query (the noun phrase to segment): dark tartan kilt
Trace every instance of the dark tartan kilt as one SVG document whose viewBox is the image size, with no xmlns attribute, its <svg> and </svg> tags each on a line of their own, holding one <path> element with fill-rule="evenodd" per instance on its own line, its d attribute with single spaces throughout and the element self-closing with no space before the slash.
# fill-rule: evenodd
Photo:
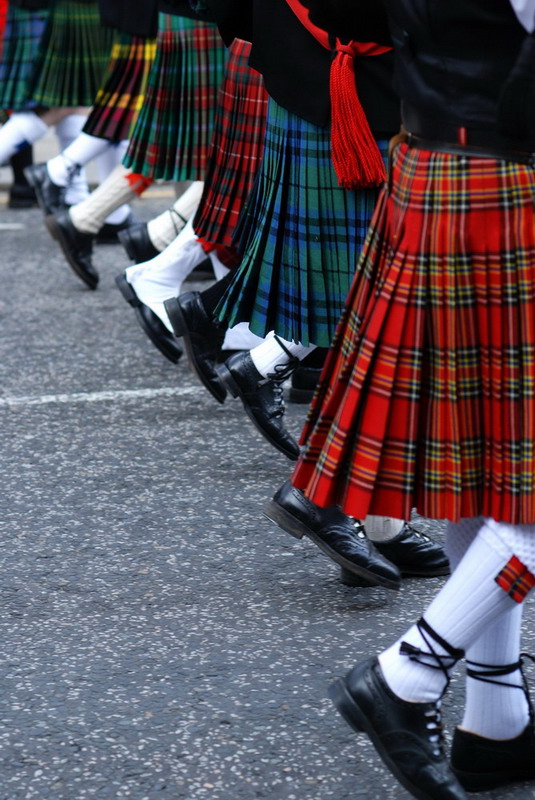
<svg viewBox="0 0 535 800">
<path fill-rule="evenodd" d="M 16 111 L 27 109 L 35 106 L 28 93 L 28 82 L 32 74 L 40 43 L 44 33 L 48 17 L 48 11 L 26 11 L 10 4 L 8 11 L 0 61 L 0 109 Z"/>
<path fill-rule="evenodd" d="M 29 92 L 36 104 L 49 107 L 91 106 L 100 87 L 109 60 L 114 34 L 101 26 L 97 2 L 81 3 L 71 0 L 56 0 L 52 7 L 46 31 L 41 41 Z"/>
<path fill-rule="evenodd" d="M 262 337 L 272 330 L 286 340 L 329 347 L 342 311 L 377 198 L 376 190 L 349 191 L 339 187 L 331 158 L 330 130 L 313 125 L 287 111 L 269 99 L 264 155 L 253 189 L 246 203 L 236 231 L 236 244 L 243 255 L 242 262 L 216 311 L 218 318 L 231 326 L 246 320 L 254 333 Z M 379 143 L 386 154 L 386 142 Z"/>
<path fill-rule="evenodd" d="M 395 152 L 391 191 L 382 195 L 336 337 L 301 439 L 306 448 L 292 480 L 321 506 L 339 503 L 347 513 L 363 519 L 368 513 L 408 519 L 413 508 L 426 517 L 456 521 L 481 515 L 514 524 L 535 522 L 535 175 L 531 167 L 496 160 L 427 152 L 401 145 Z"/>
<path fill-rule="evenodd" d="M 227 52 L 215 25 L 173 15 L 160 14 L 155 60 L 149 76 L 145 100 L 133 131 L 129 147 L 123 163 L 134 172 L 153 179 L 174 180 L 203 180 L 205 173 L 214 120 L 218 92 L 222 79 Z"/>
<path fill-rule="evenodd" d="M 95 99 L 92 110 L 83 129 L 85 133 L 114 142 L 119 142 L 130 138 L 131 132 L 142 106 L 147 85 L 148 76 L 155 56 L 156 45 L 154 40 L 150 40 L 124 33 L 117 33 L 102 86 Z"/>
<path fill-rule="evenodd" d="M 208 242 L 230 247 L 240 213 L 250 192 L 261 161 L 264 144 L 268 96 L 261 75 L 247 65 L 252 44 L 235 38 L 229 49 L 229 57 L 222 85 L 219 92 L 213 135 L 205 178 L 204 191 L 193 224 L 195 234 Z"/>
</svg>

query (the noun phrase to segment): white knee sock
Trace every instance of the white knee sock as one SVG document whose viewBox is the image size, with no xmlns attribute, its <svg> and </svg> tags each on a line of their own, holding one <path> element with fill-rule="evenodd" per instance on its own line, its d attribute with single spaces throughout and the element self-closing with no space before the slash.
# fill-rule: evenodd
<svg viewBox="0 0 535 800">
<path fill-rule="evenodd" d="M 394 539 L 401 531 L 405 523 L 404 520 L 374 515 L 368 515 L 364 522 L 367 535 L 370 540 L 376 542 L 385 542 Z"/>
<path fill-rule="evenodd" d="M 183 245 L 178 237 L 166 249 L 148 262 L 131 267 L 126 270 L 126 277 L 141 301 L 152 309 L 171 332 L 173 330 L 164 307 L 164 301 L 180 294 L 181 287 L 184 280 L 194 268 L 206 258 L 206 254 L 199 242 L 193 237 Z"/>
<path fill-rule="evenodd" d="M 110 144 L 107 140 L 96 137 L 80 132 L 78 136 L 67 146 L 63 150 L 59 155 L 51 159 L 47 163 L 47 169 L 52 181 L 58 185 L 65 186 L 68 184 L 70 176 L 77 166 L 84 166 L 110 148 Z M 55 126 L 57 131 L 59 126 Z"/>
<path fill-rule="evenodd" d="M 513 555 L 511 551 L 505 559 L 502 547 L 493 547 L 493 540 L 487 536 L 483 525 L 450 578 L 423 615 L 424 619 L 451 647 L 465 650 L 486 631 L 502 613 L 513 610 L 517 603 L 497 584 L 495 579 Z M 426 702 L 439 699 L 448 683 L 442 671 L 419 663 L 400 652 L 401 643 L 405 642 L 428 653 L 430 648 L 417 626 L 413 626 L 400 640 L 380 655 L 379 659 L 387 682 L 394 693 L 406 700 L 416 702 Z M 447 651 L 431 639 L 431 644 L 438 654 L 445 655 Z M 427 663 L 433 664 L 433 658 L 428 658 Z"/>
<path fill-rule="evenodd" d="M 97 157 L 96 162 L 98 170 L 100 183 L 104 182 L 117 166 L 121 164 L 128 145 L 128 140 L 124 140 L 118 143 L 109 143 L 109 146 Z M 131 206 L 126 202 L 113 211 L 106 217 L 105 223 L 117 225 L 125 221 L 131 213 Z"/>
<path fill-rule="evenodd" d="M 250 351 L 250 355 L 256 368 L 261 375 L 266 378 L 274 372 L 274 368 L 278 365 L 287 365 L 290 361 L 290 357 L 284 348 L 293 356 L 300 360 L 317 348 L 315 345 L 305 346 L 284 340 L 280 337 L 275 336 L 274 332 L 270 332 L 266 338 L 261 344 Z M 284 347 L 280 346 L 281 341 Z"/>
<path fill-rule="evenodd" d="M 150 239 L 154 246 L 161 251 L 171 243 L 185 226 L 196 210 L 203 191 L 204 183 L 196 180 L 176 201 L 173 206 L 148 223 L 147 230 Z"/>
<path fill-rule="evenodd" d="M 25 147 L 34 143 L 44 136 L 48 130 L 48 126 L 33 112 L 15 112 L 4 125 L 0 127 L 0 164 L 6 163 L 17 152 Z"/>
<path fill-rule="evenodd" d="M 102 184 L 97 187 L 85 201 L 72 207 L 69 212 L 74 225 L 79 231 L 92 234 L 98 233 L 109 214 L 123 204 L 139 195 L 147 185 L 145 181 L 137 176 L 133 176 L 132 172 L 119 165 Z"/>
<path fill-rule="evenodd" d="M 521 673 L 519 669 L 501 676 L 492 675 L 488 677 L 497 683 L 491 683 L 471 677 L 467 674 L 466 687 L 466 703 L 464 717 L 461 727 L 465 730 L 490 739 L 512 739 L 521 734 L 529 722 L 529 705 L 524 691 Z M 518 662 L 520 657 L 520 641 L 523 604 L 515 604 L 515 608 L 499 617 L 497 621 L 466 651 L 467 671 L 479 674 L 483 673 L 493 666 L 501 667 Z"/>
<path fill-rule="evenodd" d="M 70 147 L 82 133 L 80 133 L 87 119 L 87 115 L 77 114 L 70 114 L 55 125 L 55 131 L 58 139 L 60 151 L 62 153 Z M 86 199 L 89 194 L 89 188 L 87 182 L 86 174 L 84 169 L 75 167 L 70 169 L 70 174 L 66 182 L 58 185 L 67 186 L 67 190 L 65 194 L 65 202 L 69 205 L 73 205 Z M 62 159 L 61 155 L 57 157 Z M 52 181 L 54 179 L 51 174 Z"/>
<path fill-rule="evenodd" d="M 250 331 L 248 323 L 242 322 L 232 328 L 227 329 L 221 350 L 250 350 L 262 343 L 262 339 L 254 334 Z"/>
</svg>

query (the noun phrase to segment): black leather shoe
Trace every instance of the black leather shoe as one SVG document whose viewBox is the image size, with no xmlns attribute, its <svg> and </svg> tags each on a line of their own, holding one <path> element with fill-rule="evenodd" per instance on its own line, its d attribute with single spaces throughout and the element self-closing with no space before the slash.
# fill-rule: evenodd
<svg viewBox="0 0 535 800">
<path fill-rule="evenodd" d="M 379 585 L 394 589 L 399 589 L 401 576 L 397 568 L 381 555 L 366 536 L 362 525 L 343 513 L 337 505 L 324 509 L 309 501 L 301 491 L 295 488 L 287 480 L 264 509 L 264 515 L 284 530 L 299 539 L 305 536 L 309 537 L 324 553 L 350 573 L 363 581 L 362 585 Z"/>
<path fill-rule="evenodd" d="M 160 252 L 153 244 L 148 234 L 147 223 L 143 222 L 132 225 L 118 233 L 118 239 L 123 246 L 129 258 L 135 263 L 143 263 L 153 258 Z"/>
<path fill-rule="evenodd" d="M 442 546 L 436 543 L 426 535 L 413 528 L 409 523 L 405 523 L 400 533 L 392 539 L 384 542 L 374 542 L 376 548 L 399 568 L 403 577 L 433 577 L 450 574 L 450 566 L 448 558 Z"/>
<path fill-rule="evenodd" d="M 141 302 L 131 284 L 127 280 L 123 272 L 115 278 L 116 284 L 124 298 L 134 309 L 138 321 L 142 329 L 156 348 L 169 360 L 173 363 L 177 363 L 183 353 L 172 335 L 154 312 L 145 304 Z"/>
<path fill-rule="evenodd" d="M 22 209 L 36 207 L 38 203 L 35 191 L 32 187 L 26 184 L 13 183 L 10 188 L 8 198 L 8 208 L 13 209 Z"/>
<path fill-rule="evenodd" d="M 116 224 L 108 223 L 104 224 L 96 235 L 95 243 L 109 245 L 119 244 L 119 233 L 125 232 L 138 224 L 133 214 L 129 214 L 125 220 L 121 223 Z"/>
<path fill-rule="evenodd" d="M 493 740 L 456 728 L 454 734 L 451 752 L 451 766 L 457 778 L 466 790 L 472 792 L 487 791 L 512 782 L 535 779 L 535 735 L 533 725 L 529 724 L 520 736 L 509 740 Z"/>
<path fill-rule="evenodd" d="M 301 404 L 310 404 L 313 398 L 315 390 L 321 374 L 321 368 L 309 367 L 303 364 L 299 364 L 291 377 L 291 384 L 289 392 L 289 400 L 294 403 Z"/>
<path fill-rule="evenodd" d="M 218 327 L 206 312 L 199 292 L 188 292 L 164 302 L 164 306 L 176 336 L 182 338 L 190 366 L 201 382 L 218 402 L 223 403 L 226 397 L 226 391 L 216 371 L 216 361 L 225 337 L 225 330 Z"/>
<path fill-rule="evenodd" d="M 65 211 L 55 215 L 50 215 L 45 218 L 45 223 L 52 237 L 57 240 L 69 264 L 78 277 L 91 289 L 96 289 L 99 281 L 99 276 L 92 264 L 92 256 L 94 236 L 90 234 L 82 233 L 75 228 L 69 216 L 69 212 Z"/>
<path fill-rule="evenodd" d="M 257 370 L 248 351 L 244 351 L 233 356 L 217 367 L 217 372 L 221 380 L 233 396 L 240 398 L 247 414 L 257 429 L 273 446 L 292 460 L 296 461 L 300 453 L 298 444 L 285 427 L 283 422 L 284 406 L 282 382 L 288 377 L 293 366 L 289 365 L 280 369 L 276 367 L 274 374 L 265 379 Z"/>
<path fill-rule="evenodd" d="M 339 679 L 330 687 L 329 694 L 339 712 L 354 730 L 367 733 L 383 761 L 398 780 L 412 795 L 420 800 L 466 800 L 467 795 L 450 768 L 443 746 L 440 703 L 417 703 L 407 702 L 396 696 L 386 684 L 377 657 L 354 667 L 345 678 Z"/>
<path fill-rule="evenodd" d="M 66 210 L 67 206 L 65 200 L 66 187 L 60 186 L 56 184 L 51 180 L 46 163 L 42 163 L 25 167 L 24 174 L 30 185 L 34 190 L 39 204 L 45 216 L 58 213 Z"/>
</svg>

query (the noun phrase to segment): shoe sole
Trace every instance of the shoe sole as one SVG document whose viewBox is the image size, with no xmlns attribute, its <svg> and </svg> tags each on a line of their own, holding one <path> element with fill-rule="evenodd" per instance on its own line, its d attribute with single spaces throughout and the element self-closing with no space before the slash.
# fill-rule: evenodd
<svg viewBox="0 0 535 800">
<path fill-rule="evenodd" d="M 427 570 L 423 569 L 419 570 L 411 567 L 406 568 L 397 564 L 403 578 L 430 578 L 443 576 L 447 576 L 451 574 L 451 569 L 447 567 L 438 568 L 433 570 Z"/>
<path fill-rule="evenodd" d="M 365 586 L 379 586 L 395 590 L 400 590 L 400 583 L 379 576 L 364 567 L 360 567 L 338 553 L 323 541 L 320 537 L 297 518 L 278 505 L 275 501 L 270 500 L 263 510 L 263 515 L 283 530 L 296 538 L 301 539 L 305 536 L 312 540 L 322 552 L 346 570 L 366 582 Z"/>
<path fill-rule="evenodd" d="M 92 290 L 96 290 L 98 285 L 98 278 L 95 280 L 79 267 L 76 261 L 71 257 L 69 249 L 69 244 L 64 236 L 63 231 L 56 221 L 54 215 L 48 215 L 45 219 L 45 224 L 51 236 L 58 242 L 69 265 L 79 278 Z"/>
<path fill-rule="evenodd" d="M 182 338 L 185 352 L 191 370 L 219 404 L 224 404 L 227 394 L 225 387 L 220 382 L 218 385 L 211 382 L 197 366 L 196 361 L 193 344 L 191 340 L 190 335 L 182 310 L 177 302 L 169 302 L 165 301 L 164 305 L 173 329 L 174 333 L 177 338 Z"/>
<path fill-rule="evenodd" d="M 502 786 L 524 781 L 535 779 L 535 770 L 516 771 L 495 773 L 472 773 L 456 769 L 452 765 L 452 770 L 459 782 L 467 792 L 484 792 L 499 788 Z"/>
<path fill-rule="evenodd" d="M 125 299 L 128 304 L 134 308 L 140 306 L 140 301 L 135 292 L 123 272 L 115 277 L 115 282 L 124 299 Z"/>
<path fill-rule="evenodd" d="M 286 448 L 277 440 L 272 437 L 259 423 L 249 407 L 239 386 L 235 380 L 227 366 L 224 363 L 217 366 L 216 371 L 221 381 L 226 387 L 234 398 L 239 398 L 247 415 L 259 433 L 276 449 L 287 457 L 290 461 L 297 461 L 300 453 Z"/>
<path fill-rule="evenodd" d="M 380 738 L 371 724 L 367 716 L 360 708 L 347 687 L 345 679 L 339 678 L 328 688 L 328 695 L 344 720 L 357 732 L 363 732 L 367 734 L 381 759 L 398 781 L 418 800 L 437 800 L 432 796 L 413 784 L 401 771 L 396 763 L 392 761 Z"/>
</svg>

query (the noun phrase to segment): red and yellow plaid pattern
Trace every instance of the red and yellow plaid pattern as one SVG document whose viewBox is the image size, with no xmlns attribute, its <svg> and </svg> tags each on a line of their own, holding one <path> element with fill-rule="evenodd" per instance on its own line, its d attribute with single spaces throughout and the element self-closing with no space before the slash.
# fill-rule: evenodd
<svg viewBox="0 0 535 800">
<path fill-rule="evenodd" d="M 535 577 L 516 556 L 513 556 L 506 565 L 495 578 L 496 583 L 517 603 L 522 603 L 530 591 L 535 585 Z"/>
<path fill-rule="evenodd" d="M 193 223 L 195 233 L 207 241 L 231 247 L 234 232 L 244 203 L 252 188 L 260 163 L 264 147 L 268 96 L 261 75 L 247 65 L 252 44 L 235 38 L 229 49 L 229 56 L 222 85 L 219 92 L 213 135 L 208 162 L 203 195 Z"/>
<path fill-rule="evenodd" d="M 301 441 L 306 447 L 294 475 L 294 484 L 322 507 L 338 502 L 346 512 L 362 519 L 369 513 L 409 519 L 413 507 L 427 517 L 454 520 L 482 515 L 513 524 L 535 522 L 535 185 L 535 171 L 521 164 L 412 149 L 403 144 L 395 150 L 391 188 L 381 196 L 348 300 Z"/>
</svg>

